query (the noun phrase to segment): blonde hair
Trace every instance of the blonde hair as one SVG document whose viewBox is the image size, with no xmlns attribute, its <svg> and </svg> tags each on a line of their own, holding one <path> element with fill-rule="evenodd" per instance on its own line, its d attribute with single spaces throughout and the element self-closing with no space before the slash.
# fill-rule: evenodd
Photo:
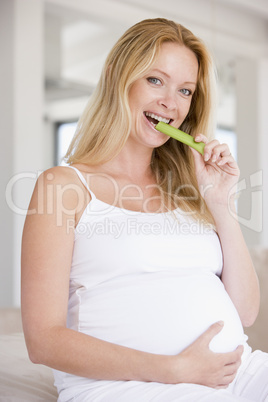
<svg viewBox="0 0 268 402">
<path fill-rule="evenodd" d="M 185 46 L 194 52 L 197 58 L 199 67 L 197 86 L 193 96 L 189 112 L 180 128 L 194 137 L 198 133 L 202 133 L 211 138 L 214 127 L 212 118 L 214 101 L 213 95 L 215 91 L 215 76 L 212 62 L 208 51 L 203 43 L 188 29 L 172 21 L 161 18 L 143 20 L 133 26 L 119 39 L 110 52 L 106 60 L 99 82 L 84 111 L 78 123 L 77 130 L 64 159 L 70 164 L 81 163 L 96 165 L 112 160 L 120 151 L 126 142 L 130 132 L 131 118 L 128 96 L 131 85 L 148 71 L 156 59 L 162 44 L 166 42 L 172 42 Z M 171 138 L 163 145 L 153 151 L 151 165 L 155 174 L 156 180 L 164 195 L 165 202 L 171 199 L 174 206 L 179 204 L 180 208 L 186 211 L 195 211 L 197 218 L 212 222 L 212 218 L 199 192 L 191 153 L 188 147 Z"/>
</svg>

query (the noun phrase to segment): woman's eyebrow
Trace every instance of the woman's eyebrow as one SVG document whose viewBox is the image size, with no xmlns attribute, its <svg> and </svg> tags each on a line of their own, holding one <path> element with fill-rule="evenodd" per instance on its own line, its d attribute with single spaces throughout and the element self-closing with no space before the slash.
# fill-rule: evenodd
<svg viewBox="0 0 268 402">
<path fill-rule="evenodd" d="M 160 73 L 164 75 L 168 78 L 170 78 L 170 76 L 165 72 L 159 69 L 156 68 L 152 70 L 152 72 L 156 72 Z"/>
</svg>

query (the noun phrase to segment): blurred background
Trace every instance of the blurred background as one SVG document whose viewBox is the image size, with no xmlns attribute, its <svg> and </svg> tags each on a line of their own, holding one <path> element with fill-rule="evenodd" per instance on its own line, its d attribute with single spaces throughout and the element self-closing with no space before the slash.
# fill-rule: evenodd
<svg viewBox="0 0 268 402">
<path fill-rule="evenodd" d="M 268 248 L 268 213 L 265 207 L 268 203 L 268 159 L 267 155 L 268 139 L 268 0 L 89 0 L 0 0 L 0 76 L 1 194 L 1 230 L 0 307 L 20 305 L 20 244 L 25 215 L 35 182 L 40 172 L 54 165 L 61 164 L 61 159 L 74 132 L 76 123 L 97 82 L 106 56 L 115 42 L 129 26 L 145 18 L 165 17 L 181 23 L 190 29 L 206 43 L 214 57 L 218 72 L 218 86 L 219 94 L 216 135 L 220 140 L 228 143 L 239 164 L 241 171 L 239 186 L 241 194 L 237 205 L 240 224 L 249 247 Z"/>
</svg>

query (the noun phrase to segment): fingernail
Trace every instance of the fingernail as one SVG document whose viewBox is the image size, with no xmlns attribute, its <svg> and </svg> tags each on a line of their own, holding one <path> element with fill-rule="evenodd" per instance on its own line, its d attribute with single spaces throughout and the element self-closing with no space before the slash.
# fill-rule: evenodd
<svg viewBox="0 0 268 402">
<path fill-rule="evenodd" d="M 209 160 L 209 155 L 210 154 L 206 153 L 204 155 L 204 160 L 207 161 Z"/>
<path fill-rule="evenodd" d="M 215 162 L 217 160 L 217 156 L 215 155 L 213 155 L 212 160 L 212 162 Z"/>
<path fill-rule="evenodd" d="M 224 326 L 224 321 L 220 321 L 217 323 L 221 326 Z"/>
</svg>

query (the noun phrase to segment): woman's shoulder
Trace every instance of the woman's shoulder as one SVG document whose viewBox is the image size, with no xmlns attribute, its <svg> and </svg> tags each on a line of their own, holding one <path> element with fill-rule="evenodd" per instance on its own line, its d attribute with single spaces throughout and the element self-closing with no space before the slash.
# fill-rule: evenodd
<svg viewBox="0 0 268 402">
<path fill-rule="evenodd" d="M 38 180 L 40 185 L 47 187 L 47 186 L 51 186 L 51 187 L 55 186 L 59 189 L 69 189 L 69 190 L 81 188 L 84 189 L 85 182 L 84 173 L 80 165 L 73 165 L 69 166 L 55 166 L 50 168 L 46 170 L 39 176 Z"/>
<path fill-rule="evenodd" d="M 39 177 L 39 181 L 43 181 L 48 182 L 52 184 L 67 184 L 71 182 L 73 182 L 73 180 L 77 175 L 77 174 L 74 169 L 70 168 L 70 166 L 54 166 L 43 171 Z"/>
<path fill-rule="evenodd" d="M 88 195 L 84 185 L 81 181 L 76 170 L 66 166 L 54 166 L 43 171 L 38 177 L 33 194 L 33 201 L 37 202 L 41 202 L 41 204 L 60 204 L 66 209 L 71 209 L 76 210 L 77 204 L 79 203 L 83 204 L 88 202 Z"/>
<path fill-rule="evenodd" d="M 39 175 L 35 186 L 40 188 L 40 186 L 45 187 L 49 186 L 51 189 L 54 185 L 58 188 L 65 188 L 69 187 L 70 190 L 72 186 L 75 188 L 82 187 L 80 188 L 84 189 L 85 185 L 87 169 L 82 166 L 78 165 L 73 165 L 69 166 L 56 166 L 49 168 L 45 170 Z"/>
</svg>

